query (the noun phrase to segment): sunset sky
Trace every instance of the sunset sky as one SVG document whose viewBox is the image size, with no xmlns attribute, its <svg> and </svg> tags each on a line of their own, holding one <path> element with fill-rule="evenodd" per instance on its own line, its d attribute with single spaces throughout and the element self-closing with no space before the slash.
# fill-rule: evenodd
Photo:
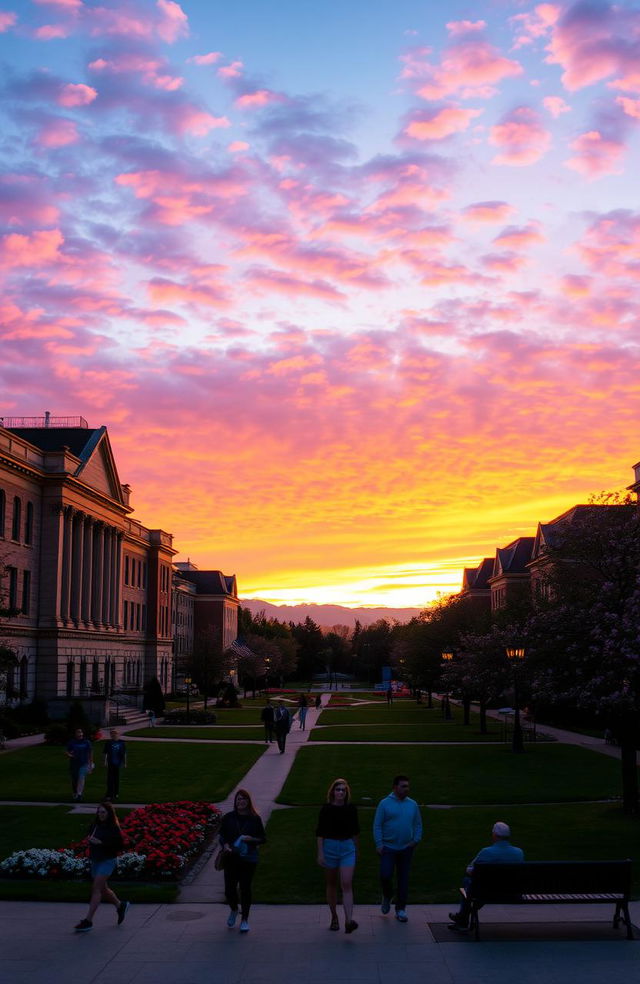
<svg viewBox="0 0 640 984">
<path fill-rule="evenodd" d="M 183 559 L 237 574 L 240 594 L 273 601 L 422 607 L 439 593 L 459 588 L 462 569 L 601 489 L 619 489 L 633 481 L 632 465 L 640 459 L 638 356 L 640 343 L 640 3 L 417 2 L 413 0 L 224 0 L 0 0 L 2 115 L 0 138 L 0 415 L 83 415 L 91 426 L 108 425 L 121 481 L 132 485 L 135 514 L 146 525 L 171 531 Z"/>
</svg>

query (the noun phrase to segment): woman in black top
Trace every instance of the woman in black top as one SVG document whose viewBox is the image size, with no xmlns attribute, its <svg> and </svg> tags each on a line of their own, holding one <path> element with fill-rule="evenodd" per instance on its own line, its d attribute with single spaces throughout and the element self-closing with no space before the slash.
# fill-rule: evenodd
<svg viewBox="0 0 640 984">
<path fill-rule="evenodd" d="M 326 897 L 331 913 L 330 930 L 339 931 L 339 923 L 337 913 L 337 889 L 339 872 L 345 918 L 345 933 L 349 934 L 358 928 L 358 923 L 353 920 L 353 879 L 358 847 L 359 824 L 357 809 L 350 801 L 351 794 L 349 786 L 345 779 L 339 778 L 332 782 L 327 794 L 327 801 L 320 810 L 316 832 L 317 844 L 317 863 L 325 869 Z"/>
<path fill-rule="evenodd" d="M 231 910 L 227 920 L 227 927 L 234 928 L 238 913 L 238 888 L 241 908 L 241 917 L 240 932 L 244 933 L 249 931 L 248 918 L 252 900 L 251 885 L 258 861 L 258 845 L 266 842 L 266 837 L 262 821 L 254 807 L 249 793 L 243 789 L 239 789 L 234 799 L 234 809 L 223 817 L 219 833 L 220 843 L 225 852 L 224 878 L 226 898 Z"/>
<path fill-rule="evenodd" d="M 130 902 L 120 900 L 108 885 L 108 879 L 116 868 L 117 856 L 123 849 L 123 839 L 119 822 L 112 803 L 104 802 L 98 805 L 95 818 L 90 828 L 88 837 L 92 880 L 92 885 L 88 915 L 75 926 L 76 932 L 89 932 L 93 927 L 93 917 L 101 901 L 107 902 L 117 907 L 117 925 L 123 923 Z"/>
</svg>

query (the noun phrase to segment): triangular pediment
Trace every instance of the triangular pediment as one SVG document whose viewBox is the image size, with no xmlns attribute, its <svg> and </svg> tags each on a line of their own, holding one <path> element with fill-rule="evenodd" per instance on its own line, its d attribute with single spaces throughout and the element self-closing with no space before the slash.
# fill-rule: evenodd
<svg viewBox="0 0 640 984">
<path fill-rule="evenodd" d="M 124 502 L 121 486 L 118 476 L 106 428 L 101 428 L 94 432 L 95 436 L 87 445 L 83 451 L 81 458 L 81 463 L 76 473 L 76 477 L 86 484 L 121 504 Z"/>
</svg>

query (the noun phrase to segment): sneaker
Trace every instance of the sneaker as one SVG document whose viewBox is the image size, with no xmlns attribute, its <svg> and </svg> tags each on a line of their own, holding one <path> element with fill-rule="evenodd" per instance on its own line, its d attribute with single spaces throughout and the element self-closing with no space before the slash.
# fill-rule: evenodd
<svg viewBox="0 0 640 984">
<path fill-rule="evenodd" d="M 463 916 L 459 913 L 449 913 L 449 918 L 452 924 L 449 928 L 464 929 L 468 929 L 468 920 Z"/>
<path fill-rule="evenodd" d="M 408 922 L 408 915 L 404 909 L 400 909 L 396 911 L 396 918 L 399 922 L 404 923 Z"/>
<path fill-rule="evenodd" d="M 390 912 L 391 904 L 391 899 L 385 897 L 382 901 L 381 908 L 381 912 L 386 915 Z"/>
<path fill-rule="evenodd" d="M 130 901 L 122 901 L 117 908 L 117 924 L 121 925 L 124 920 L 130 905 Z"/>
<path fill-rule="evenodd" d="M 234 927 L 238 916 L 237 910 L 231 910 L 227 919 L 227 925 L 230 929 Z"/>
<path fill-rule="evenodd" d="M 92 921 L 86 919 L 82 919 L 75 927 L 75 931 L 83 933 L 91 931 L 93 927 Z"/>
<path fill-rule="evenodd" d="M 355 931 L 358 927 L 358 923 L 353 920 L 346 922 L 345 929 L 345 934 L 349 934 Z"/>
<path fill-rule="evenodd" d="M 240 929 L 240 933 L 244 933 L 248 932 L 250 928 L 247 920 L 243 919 L 242 921 L 241 919 Z"/>
</svg>

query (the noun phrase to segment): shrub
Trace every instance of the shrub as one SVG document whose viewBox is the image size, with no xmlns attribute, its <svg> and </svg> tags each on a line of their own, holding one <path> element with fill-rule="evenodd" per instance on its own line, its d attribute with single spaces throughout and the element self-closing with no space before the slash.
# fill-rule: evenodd
<svg viewBox="0 0 640 984">
<path fill-rule="evenodd" d="M 215 724 L 218 718 L 214 712 L 201 710 L 191 710 L 188 716 L 185 708 L 178 708 L 173 710 L 166 712 L 163 718 L 164 723 L 170 725 L 199 724 L 197 725 L 210 724 Z"/>
<path fill-rule="evenodd" d="M 69 731 L 67 725 L 60 723 L 51 723 L 45 731 L 45 743 L 51 745 L 66 745 L 69 740 Z"/>
</svg>

